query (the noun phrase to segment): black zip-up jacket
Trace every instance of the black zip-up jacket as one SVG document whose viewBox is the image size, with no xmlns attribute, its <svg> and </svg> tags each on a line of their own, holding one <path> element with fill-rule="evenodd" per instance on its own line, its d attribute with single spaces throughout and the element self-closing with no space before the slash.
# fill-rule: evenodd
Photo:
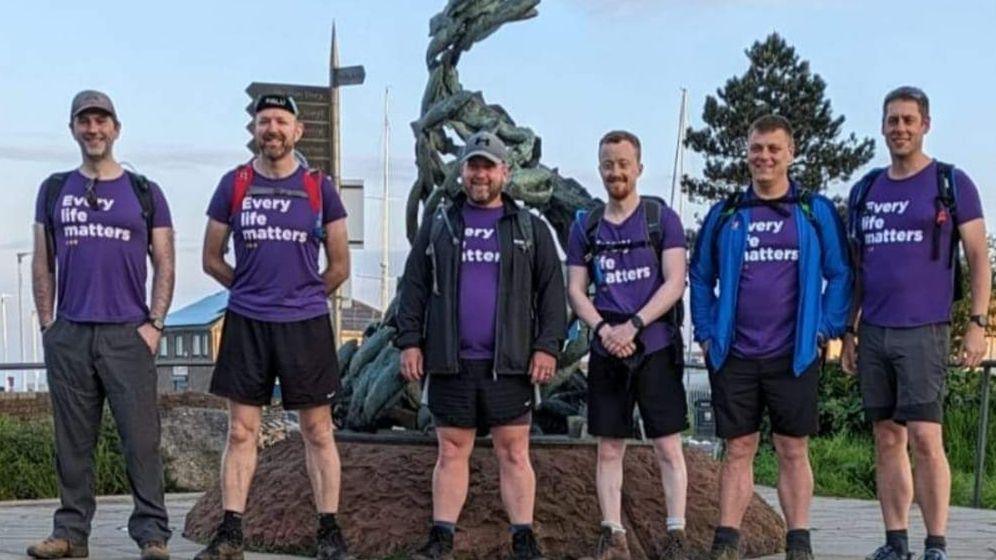
<svg viewBox="0 0 996 560">
<path fill-rule="evenodd" d="M 502 194 L 504 212 L 498 223 L 500 266 L 497 300 L 494 374 L 527 374 L 532 351 L 540 350 L 558 357 L 566 330 L 566 304 L 563 272 L 555 244 L 546 224 L 535 215 L 529 214 L 534 239 L 523 239 L 522 229 L 517 223 L 518 205 L 510 196 Z M 433 221 L 440 218 L 434 215 L 422 223 L 408 258 L 399 290 L 399 303 L 396 320 L 398 329 L 395 344 L 400 350 L 417 346 L 423 349 L 423 367 L 427 374 L 456 374 L 459 370 L 459 275 L 463 248 L 464 226 L 462 211 L 467 196 L 461 192 L 445 212 L 450 225 L 436 228 L 438 234 L 431 240 Z"/>
</svg>

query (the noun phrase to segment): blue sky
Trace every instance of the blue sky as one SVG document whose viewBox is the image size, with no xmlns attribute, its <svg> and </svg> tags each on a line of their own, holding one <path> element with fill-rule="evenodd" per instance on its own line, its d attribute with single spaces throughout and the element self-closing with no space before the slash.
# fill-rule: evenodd
<svg viewBox="0 0 996 560">
<path fill-rule="evenodd" d="M 445 0 L 257 1 L 85 2 L 41 0 L 8 5 L 0 22 L 0 77 L 5 105 L 0 153 L 6 219 L 0 222 L 0 293 L 17 294 L 15 252 L 27 249 L 37 186 L 48 173 L 78 165 L 78 151 L 67 130 L 69 100 L 81 88 L 101 88 L 113 97 L 124 126 L 116 154 L 163 185 L 171 204 L 178 237 L 178 285 L 174 308 L 217 288 L 199 269 L 199 250 L 206 204 L 221 173 L 248 158 L 244 88 L 253 80 L 325 85 L 331 22 L 337 21 L 342 65 L 364 64 L 367 83 L 343 90 L 343 175 L 366 180 L 369 197 L 379 197 L 381 185 L 381 133 L 384 88 L 391 87 L 392 249 L 405 250 L 399 211 L 415 173 L 410 122 L 416 119 L 427 74 L 424 63 L 429 18 L 443 8 Z M 673 162 L 680 88 L 688 88 L 691 125 L 700 127 L 703 98 L 748 66 L 743 50 L 774 30 L 783 35 L 826 81 L 835 113 L 846 115 L 845 131 L 876 139 L 875 165 L 886 163 L 878 131 L 881 96 L 892 87 L 906 83 L 920 86 L 931 95 L 934 129 L 928 138 L 928 152 L 963 167 L 979 184 L 987 214 L 996 216 L 996 198 L 988 194 L 996 179 L 992 133 L 996 120 L 996 61 L 991 44 L 996 2 L 981 0 L 928 1 L 788 0 L 543 0 L 537 18 L 508 25 L 464 55 L 458 68 L 464 88 L 483 91 L 487 102 L 502 104 L 518 124 L 529 126 L 543 138 L 544 162 L 600 194 L 595 165 L 595 142 L 609 128 L 628 128 L 642 137 L 646 170 L 641 186 L 645 192 L 667 193 Z M 379 200 L 367 198 L 367 247 L 379 247 Z M 356 255 L 356 275 L 376 276 L 376 255 Z M 377 286 L 370 281 L 358 296 L 376 300 Z M 701 161 L 689 154 L 685 169 L 695 174 Z M 10 312 L 11 328 L 16 332 L 15 312 Z"/>
</svg>

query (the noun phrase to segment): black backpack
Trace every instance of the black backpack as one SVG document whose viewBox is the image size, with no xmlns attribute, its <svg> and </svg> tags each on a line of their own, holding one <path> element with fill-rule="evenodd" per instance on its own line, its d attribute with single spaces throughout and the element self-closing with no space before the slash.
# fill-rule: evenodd
<svg viewBox="0 0 996 560">
<path fill-rule="evenodd" d="M 935 215 L 934 226 L 931 238 L 931 260 L 940 260 L 940 242 L 943 223 L 949 218 L 952 222 L 952 232 L 950 242 L 947 267 L 954 268 L 954 282 L 953 301 L 959 301 L 964 295 L 962 284 L 963 273 L 960 257 L 960 234 L 957 224 L 957 201 L 954 165 L 936 160 L 937 178 L 937 195 L 934 200 L 935 206 Z M 860 265 L 860 258 L 863 253 L 864 243 L 861 221 L 864 216 L 865 204 L 872 187 L 879 176 L 888 169 L 883 167 L 873 169 L 864 175 L 851 192 L 848 201 L 848 237 L 850 242 L 852 257 L 856 270 Z"/>
<path fill-rule="evenodd" d="M 42 190 L 45 203 L 47 220 L 45 224 L 49 271 L 54 273 L 56 255 L 55 230 L 54 226 L 56 209 L 60 195 L 72 171 L 53 173 L 42 184 Z M 152 238 L 151 233 L 154 221 L 154 204 L 149 180 L 145 176 L 125 169 L 130 184 L 142 209 L 142 215 L 146 225 L 150 255 Z"/>
<path fill-rule="evenodd" d="M 615 250 L 619 247 L 600 246 L 596 241 L 597 231 L 605 211 L 604 203 L 590 209 L 577 210 L 576 221 L 582 225 L 585 239 L 585 252 L 583 259 L 589 270 L 590 283 L 594 284 L 596 290 L 606 287 L 601 272 L 597 267 L 596 258 L 599 254 L 608 250 Z M 661 226 L 662 211 L 668 206 L 661 197 L 640 195 L 640 206 L 644 209 L 646 239 L 633 241 L 627 244 L 625 249 L 634 249 L 650 246 L 659 264 L 659 268 L 663 243 L 663 232 Z M 682 297 L 658 320 L 672 326 L 680 349 L 683 345 L 681 334 L 684 318 L 684 303 Z"/>
</svg>

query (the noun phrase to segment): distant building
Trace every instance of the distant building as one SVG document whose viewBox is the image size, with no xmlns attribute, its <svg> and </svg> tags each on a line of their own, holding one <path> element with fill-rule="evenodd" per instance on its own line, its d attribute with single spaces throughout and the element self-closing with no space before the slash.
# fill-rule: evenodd
<svg viewBox="0 0 996 560">
<path fill-rule="evenodd" d="M 158 388 L 160 392 L 188 391 L 208 392 L 211 376 L 217 356 L 228 299 L 228 290 L 221 290 L 169 314 L 165 321 L 165 328 L 157 356 L 158 378 Z M 342 337 L 344 341 L 361 338 L 364 330 L 372 323 L 380 320 L 380 311 L 354 299 L 349 307 L 342 310 Z"/>
<path fill-rule="evenodd" d="M 219 345 L 228 296 L 228 290 L 222 290 L 168 314 L 157 357 L 158 375 L 158 388 L 160 392 L 183 391 L 187 390 L 207 392 Z"/>
</svg>

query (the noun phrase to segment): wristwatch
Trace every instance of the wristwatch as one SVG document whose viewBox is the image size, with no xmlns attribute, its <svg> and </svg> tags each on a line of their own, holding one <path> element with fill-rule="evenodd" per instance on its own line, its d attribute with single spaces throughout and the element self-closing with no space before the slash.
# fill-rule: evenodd
<svg viewBox="0 0 996 560">
<path fill-rule="evenodd" d="M 643 329 L 645 325 L 643 321 L 638 314 L 634 314 L 630 319 L 631 324 L 639 331 Z"/>
<path fill-rule="evenodd" d="M 982 328 L 986 328 L 988 325 L 988 317 L 985 315 L 978 314 L 970 316 L 970 322 L 973 323 Z"/>
<path fill-rule="evenodd" d="M 164 321 L 162 317 L 154 316 L 148 316 L 148 323 L 155 329 L 160 332 L 163 332 L 165 327 Z"/>
</svg>

